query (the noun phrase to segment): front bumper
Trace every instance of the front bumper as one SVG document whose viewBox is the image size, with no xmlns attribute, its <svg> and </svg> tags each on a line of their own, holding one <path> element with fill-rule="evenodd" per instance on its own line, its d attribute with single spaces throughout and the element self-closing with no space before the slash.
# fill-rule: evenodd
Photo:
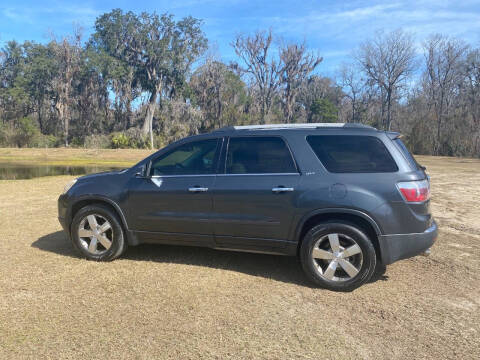
<svg viewBox="0 0 480 360">
<path fill-rule="evenodd" d="M 59 222 L 61 225 L 64 231 L 68 234 L 69 234 L 69 231 L 68 226 L 66 222 L 65 218 L 58 217 Z"/>
<path fill-rule="evenodd" d="M 67 221 L 67 206 L 66 197 L 63 193 L 58 199 L 58 219 L 62 227 L 68 235 L 70 233 L 69 229 L 69 225 Z"/>
<path fill-rule="evenodd" d="M 381 235 L 379 239 L 382 263 L 387 265 L 399 260 L 404 259 L 418 255 L 422 253 L 433 245 L 437 238 L 438 234 L 438 227 L 435 221 L 432 221 L 432 225 L 422 233 L 386 235 Z"/>
</svg>

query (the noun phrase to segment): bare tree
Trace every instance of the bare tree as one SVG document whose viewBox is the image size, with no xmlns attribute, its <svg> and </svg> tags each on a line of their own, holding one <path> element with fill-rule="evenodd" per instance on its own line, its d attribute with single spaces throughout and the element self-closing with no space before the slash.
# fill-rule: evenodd
<svg viewBox="0 0 480 360">
<path fill-rule="evenodd" d="M 370 81 L 380 88 L 383 102 L 387 110 L 382 112 L 382 119 L 383 125 L 386 130 L 390 130 L 392 119 L 392 104 L 395 96 L 399 91 L 402 85 L 408 78 L 414 70 L 415 66 L 415 53 L 413 40 L 411 35 L 400 30 L 398 30 L 385 34 L 381 32 L 377 32 L 376 36 L 362 44 L 356 56 L 358 62 Z"/>
<path fill-rule="evenodd" d="M 335 109 L 341 105 L 341 101 L 344 96 L 340 87 L 329 78 L 316 75 L 312 75 L 303 82 L 296 101 L 305 112 L 305 116 L 303 121 L 305 121 L 309 123 L 323 120 L 326 118 L 318 114 L 319 106 L 322 103 L 330 105 L 331 104 Z"/>
<path fill-rule="evenodd" d="M 288 124 L 293 121 L 294 105 L 298 94 L 304 81 L 308 78 L 310 74 L 321 62 L 324 59 L 318 55 L 315 55 L 307 51 L 305 43 L 300 44 L 291 44 L 284 46 L 280 49 L 280 54 L 282 78 L 281 79 L 284 85 L 284 95 L 283 100 L 285 119 Z"/>
<path fill-rule="evenodd" d="M 245 66 L 242 70 L 253 77 L 254 83 L 258 88 L 260 104 L 261 122 L 265 124 L 265 116 L 269 113 L 272 103 L 273 97 L 280 84 L 281 67 L 279 61 L 273 58 L 270 54 L 271 46 L 273 38 L 271 30 L 267 32 L 263 31 L 256 32 L 254 36 L 250 36 L 238 35 L 232 45 L 238 57 L 241 59 Z"/>
<path fill-rule="evenodd" d="M 427 95 L 429 101 L 429 105 L 432 109 L 436 126 L 436 136 L 434 144 L 433 153 L 438 155 L 442 139 L 442 129 L 445 118 L 450 108 L 456 85 L 459 83 L 461 76 L 461 66 L 467 47 L 460 41 L 440 35 L 434 35 L 424 43 L 426 63 L 426 67 L 424 75 L 424 90 Z"/>
<path fill-rule="evenodd" d="M 350 121 L 354 122 L 358 121 L 358 108 L 361 101 L 361 95 L 365 87 L 364 79 L 360 75 L 358 70 L 354 64 L 343 64 L 340 69 L 340 84 L 345 92 L 345 96 L 349 99 L 351 106 L 351 116 Z"/>
<path fill-rule="evenodd" d="M 476 49 L 470 51 L 467 55 L 464 68 L 464 77 L 465 77 L 468 102 L 471 111 L 474 124 L 478 131 L 480 128 L 480 49 Z"/>
<path fill-rule="evenodd" d="M 466 102 L 472 117 L 472 134 L 474 137 L 474 153 L 480 154 L 480 48 L 469 51 L 466 57 L 465 65 L 463 69 L 464 77 L 464 84 L 465 100 Z"/>
<path fill-rule="evenodd" d="M 221 119 L 223 108 L 222 96 L 224 90 L 225 78 L 227 69 L 223 63 L 216 62 L 211 59 L 207 59 L 206 63 L 195 72 L 190 81 L 190 85 L 195 93 L 198 101 L 208 118 L 213 120 L 213 126 L 221 127 Z"/>
<path fill-rule="evenodd" d="M 237 115 L 242 111 L 246 96 L 245 85 L 238 75 L 234 73 L 230 67 L 223 63 L 212 58 L 208 58 L 205 63 L 197 68 L 190 80 L 189 86 L 194 95 L 195 104 L 201 108 L 204 116 L 204 122 L 202 125 L 202 130 L 209 130 L 213 128 L 225 126 L 233 120 L 236 122 L 240 120 Z"/>
</svg>

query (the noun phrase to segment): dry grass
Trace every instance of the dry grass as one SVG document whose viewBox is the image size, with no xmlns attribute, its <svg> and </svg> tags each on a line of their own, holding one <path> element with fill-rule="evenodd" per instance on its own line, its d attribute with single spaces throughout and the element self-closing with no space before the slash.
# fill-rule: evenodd
<svg viewBox="0 0 480 360">
<path fill-rule="evenodd" d="M 0 181 L 0 359 L 83 358 L 258 359 L 387 358 L 480 359 L 480 162 L 476 160 L 424 157 L 419 160 L 427 166 L 432 177 L 433 211 L 441 226 L 441 234 L 430 258 L 419 257 L 399 262 L 389 267 L 383 276 L 351 293 L 335 293 L 310 287 L 294 258 L 166 246 L 143 246 L 129 249 L 125 257 L 111 263 L 94 263 L 77 258 L 56 220 L 56 197 L 70 177 L 57 177 L 15 181 Z M 137 158 L 137 153 L 125 157 Z"/>
<path fill-rule="evenodd" d="M 24 164 L 75 165 L 79 166 L 86 165 L 123 166 L 129 166 L 141 160 L 153 152 L 150 150 L 115 149 L 91 149 L 69 148 L 48 148 L 44 149 L 34 148 L 0 148 L 0 162 L 10 162 L 18 164 Z"/>
</svg>

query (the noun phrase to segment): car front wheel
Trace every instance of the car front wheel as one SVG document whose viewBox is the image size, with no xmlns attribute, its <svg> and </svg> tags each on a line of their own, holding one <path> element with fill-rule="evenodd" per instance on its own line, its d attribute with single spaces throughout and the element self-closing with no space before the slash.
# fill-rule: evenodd
<svg viewBox="0 0 480 360">
<path fill-rule="evenodd" d="M 353 225 L 345 222 L 335 221 L 320 224 L 312 228 L 305 236 L 302 242 L 300 253 L 302 267 L 309 278 L 319 286 L 336 291 L 352 291 L 369 280 L 375 271 L 377 258 L 374 246 L 364 231 Z"/>
<path fill-rule="evenodd" d="M 88 205 L 79 210 L 74 217 L 71 227 L 71 237 L 74 246 L 80 254 L 90 260 L 103 261 L 110 261 L 118 257 L 124 252 L 126 245 L 124 234 L 121 224 L 117 216 L 112 210 L 105 206 L 99 204 L 97 205 Z"/>
</svg>

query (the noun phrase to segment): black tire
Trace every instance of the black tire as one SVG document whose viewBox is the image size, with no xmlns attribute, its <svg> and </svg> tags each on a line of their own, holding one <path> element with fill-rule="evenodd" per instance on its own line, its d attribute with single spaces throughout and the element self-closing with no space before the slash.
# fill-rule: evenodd
<svg viewBox="0 0 480 360">
<path fill-rule="evenodd" d="M 352 291 L 368 281 L 374 273 L 376 268 L 377 258 L 374 246 L 363 230 L 351 223 L 340 221 L 329 221 L 315 226 L 305 235 L 301 244 L 300 253 L 300 260 L 304 271 L 309 279 L 320 287 L 335 291 Z M 340 234 L 339 238 L 343 238 L 352 240 L 361 248 L 361 255 L 355 255 L 361 259 L 358 263 L 358 273 L 350 278 L 341 267 L 334 271 L 334 275 L 339 271 L 347 275 L 343 278 L 339 276 L 342 281 L 329 280 L 322 276 L 318 267 L 319 261 L 323 261 L 322 265 L 328 266 L 329 260 L 317 260 L 313 258 L 312 253 L 315 246 L 320 239 L 324 239 L 328 234 Z M 353 257 L 347 259 L 354 259 Z"/>
<path fill-rule="evenodd" d="M 111 261 L 117 258 L 123 254 L 127 247 L 127 243 L 125 239 L 123 228 L 117 214 L 112 211 L 109 207 L 99 204 L 84 206 L 75 215 L 71 225 L 71 239 L 74 247 L 81 256 L 87 259 L 97 261 Z M 89 215 L 99 215 L 105 219 L 110 223 L 112 232 L 111 235 L 112 239 L 110 247 L 99 254 L 93 254 L 90 252 L 83 246 L 80 238 L 78 232 L 80 225 Z"/>
</svg>

